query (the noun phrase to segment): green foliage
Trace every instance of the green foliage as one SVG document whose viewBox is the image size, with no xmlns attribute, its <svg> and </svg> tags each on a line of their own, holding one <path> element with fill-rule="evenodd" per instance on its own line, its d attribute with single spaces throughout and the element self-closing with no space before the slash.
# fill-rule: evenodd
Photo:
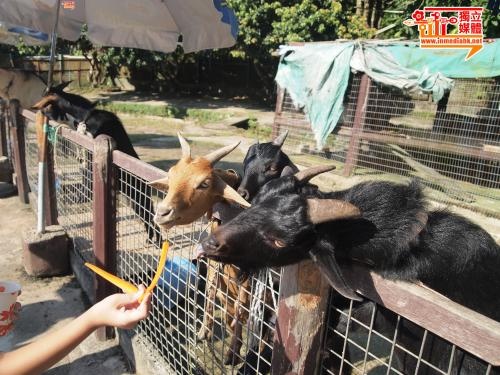
<svg viewBox="0 0 500 375">
<path fill-rule="evenodd" d="M 278 1 L 252 0 L 227 0 L 228 5 L 234 10 L 239 20 L 240 30 L 237 48 L 247 56 L 261 60 L 270 58 L 270 54 L 278 48 L 280 44 L 291 42 L 302 42 L 334 40 L 340 38 L 370 38 L 374 31 L 366 27 L 364 20 L 354 15 L 348 8 L 353 8 L 348 6 L 344 9 L 341 2 L 328 0 L 307 0 L 299 1 L 282 0 Z"/>
<path fill-rule="evenodd" d="M 186 109 L 179 107 L 171 105 L 152 105 L 140 103 L 127 103 L 107 102 L 105 103 L 101 103 L 99 107 L 106 110 L 117 113 L 126 113 L 136 115 L 147 115 L 171 118 L 185 118 L 187 114 Z"/>
<path fill-rule="evenodd" d="M 204 109 L 192 108 L 187 108 L 171 105 L 162 105 L 138 103 L 118 102 L 106 102 L 99 104 L 99 108 L 107 110 L 116 113 L 125 113 L 135 115 L 144 115 L 184 119 L 190 120 L 200 124 L 205 124 L 213 122 L 217 122 L 225 119 L 231 117 L 232 113 Z"/>
</svg>

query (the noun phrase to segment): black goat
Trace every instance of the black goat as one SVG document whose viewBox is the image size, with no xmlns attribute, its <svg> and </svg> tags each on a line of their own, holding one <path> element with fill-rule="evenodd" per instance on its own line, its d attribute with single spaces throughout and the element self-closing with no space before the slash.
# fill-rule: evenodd
<svg viewBox="0 0 500 375">
<path fill-rule="evenodd" d="M 314 176 L 331 168 L 313 168 L 268 182 L 252 202 L 252 206 L 221 227 L 203 242 L 203 252 L 208 257 L 222 262 L 235 264 L 244 269 L 254 269 L 269 266 L 283 266 L 311 257 L 333 287 L 346 297 L 359 299 L 344 281 L 338 263 L 359 261 L 369 265 L 382 276 L 393 279 L 422 282 L 453 300 L 500 322 L 500 249 L 491 236 L 479 227 L 464 218 L 445 211 L 427 211 L 421 190 L 417 183 L 402 185 L 386 182 L 362 183 L 344 191 L 325 193 L 306 183 Z M 480 364 L 473 358 L 458 350 L 459 363 L 454 363 L 452 373 L 478 374 Z M 400 339 L 404 346 L 418 351 L 417 328 L 408 323 L 401 331 Z M 438 361 L 446 361 L 452 346 L 443 342 L 434 348 L 432 355 Z M 399 363 L 404 373 L 414 372 L 414 362 L 400 356 Z"/>
<path fill-rule="evenodd" d="M 283 170 L 286 166 L 290 167 L 295 173 L 299 169 L 294 165 L 286 154 L 281 151 L 282 146 L 288 134 L 288 130 L 277 137 L 271 142 L 254 144 L 249 149 L 243 161 L 244 174 L 240 185 L 238 191 L 243 198 L 250 202 L 254 197 L 262 186 L 271 180 L 278 178 Z"/>
<path fill-rule="evenodd" d="M 70 83 L 68 82 L 55 87 L 48 89 L 44 97 L 32 107 L 33 109 L 44 110 L 48 117 L 60 121 L 69 121 L 70 125 L 74 127 L 80 123 L 84 123 L 86 131 L 94 138 L 100 135 L 107 135 L 113 138 L 116 144 L 116 149 L 125 153 L 135 158 L 139 158 L 123 125 L 119 118 L 114 114 L 108 111 L 95 109 L 95 104 L 83 97 L 62 91 Z M 124 182 L 120 184 L 120 189 L 131 201 L 135 212 L 143 221 L 150 240 L 155 240 L 161 242 L 160 230 L 155 230 L 153 204 L 151 200 L 151 188 L 132 175 L 127 175 Z M 138 201 L 131 199 L 136 196 Z"/>
</svg>

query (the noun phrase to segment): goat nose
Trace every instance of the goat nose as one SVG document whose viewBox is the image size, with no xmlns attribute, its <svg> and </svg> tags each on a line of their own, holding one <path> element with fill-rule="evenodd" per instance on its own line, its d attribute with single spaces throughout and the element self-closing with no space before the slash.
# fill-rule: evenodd
<svg viewBox="0 0 500 375">
<path fill-rule="evenodd" d="M 237 192 L 246 200 L 248 200 L 250 195 L 248 191 L 249 190 L 247 190 L 243 188 L 238 188 Z"/>
<path fill-rule="evenodd" d="M 220 245 L 217 239 L 213 236 L 211 236 L 207 241 L 208 248 L 209 247 L 213 249 L 217 249 Z"/>
</svg>

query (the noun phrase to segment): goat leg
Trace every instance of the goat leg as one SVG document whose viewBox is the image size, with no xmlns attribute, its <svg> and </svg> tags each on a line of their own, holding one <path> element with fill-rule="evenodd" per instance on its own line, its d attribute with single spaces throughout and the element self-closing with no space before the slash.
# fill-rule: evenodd
<svg viewBox="0 0 500 375">
<path fill-rule="evenodd" d="M 205 308 L 204 312 L 202 325 L 199 330 L 197 334 L 197 340 L 202 341 L 211 339 L 213 331 L 214 320 L 213 319 L 214 308 L 217 291 L 217 272 L 215 269 L 216 265 L 212 261 L 208 261 L 207 282 L 207 297 L 205 303 Z"/>
</svg>

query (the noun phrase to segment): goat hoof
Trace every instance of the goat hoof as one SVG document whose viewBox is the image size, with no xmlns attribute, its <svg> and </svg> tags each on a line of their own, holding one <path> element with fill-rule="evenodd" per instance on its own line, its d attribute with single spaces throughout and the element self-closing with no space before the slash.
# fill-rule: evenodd
<svg viewBox="0 0 500 375">
<path fill-rule="evenodd" d="M 210 340 L 211 339 L 211 335 L 208 329 L 204 328 L 201 328 L 198 333 L 197 336 L 197 340 L 198 342 L 206 340 Z"/>
<path fill-rule="evenodd" d="M 241 360 L 240 356 L 236 354 L 237 353 L 230 349 L 226 352 L 224 363 L 225 366 L 231 365 L 233 366 L 238 365 L 241 361 Z"/>
</svg>

